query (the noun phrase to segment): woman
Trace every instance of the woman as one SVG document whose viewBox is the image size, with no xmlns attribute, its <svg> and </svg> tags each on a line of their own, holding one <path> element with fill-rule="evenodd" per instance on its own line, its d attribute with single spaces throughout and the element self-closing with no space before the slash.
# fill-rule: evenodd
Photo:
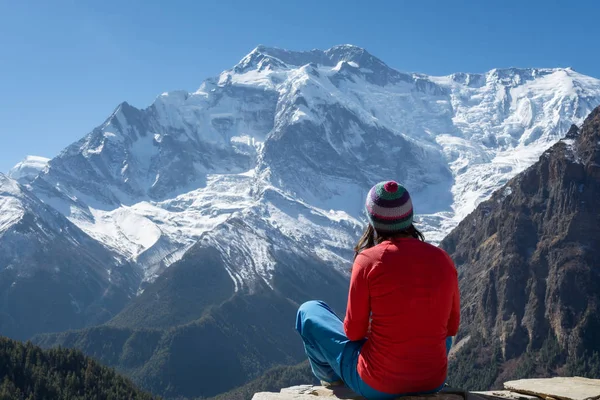
<svg viewBox="0 0 600 400">
<path fill-rule="evenodd" d="M 459 326 L 459 295 L 457 273 L 452 261 L 445 251 L 424 242 L 424 236 L 413 226 L 413 208 L 409 192 L 395 181 L 377 183 L 369 192 L 366 202 L 366 210 L 370 223 L 356 247 L 349 292 L 346 315 L 344 322 L 322 301 L 309 301 L 298 309 L 296 328 L 302 337 L 314 375 L 325 385 L 345 384 L 355 392 L 371 400 L 390 399 L 409 394 L 424 394 L 439 391 L 445 384 L 447 372 L 447 353 Z"/>
</svg>

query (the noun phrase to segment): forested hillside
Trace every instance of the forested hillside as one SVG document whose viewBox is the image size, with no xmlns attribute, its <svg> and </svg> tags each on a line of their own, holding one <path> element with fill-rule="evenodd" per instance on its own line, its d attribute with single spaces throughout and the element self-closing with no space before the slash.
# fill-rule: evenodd
<svg viewBox="0 0 600 400">
<path fill-rule="evenodd" d="M 79 351 L 67 349 L 60 349 L 43 350 L 29 343 L 25 344 L 5 338 L 0 338 L 0 400 L 43 399 L 63 400 L 124 399 L 153 399 L 156 398 L 138 389 L 127 379 L 119 375 L 113 370 L 103 366 L 90 358 L 85 356 Z"/>
</svg>

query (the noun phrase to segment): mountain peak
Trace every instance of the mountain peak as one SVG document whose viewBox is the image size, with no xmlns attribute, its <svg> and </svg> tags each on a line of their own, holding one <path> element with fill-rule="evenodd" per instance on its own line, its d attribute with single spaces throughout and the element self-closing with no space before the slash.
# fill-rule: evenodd
<svg viewBox="0 0 600 400">
<path fill-rule="evenodd" d="M 341 61 L 353 62 L 362 67 L 369 68 L 374 65 L 378 68 L 384 67 L 388 68 L 385 63 L 372 55 L 366 49 L 350 44 L 339 45 L 334 46 L 327 50 L 314 49 L 309 51 L 291 51 L 284 49 L 262 45 L 257 46 L 234 67 L 235 72 L 244 72 L 250 69 L 259 68 L 265 66 L 265 61 L 276 67 L 297 67 L 313 63 L 319 65 L 334 67 Z"/>
<path fill-rule="evenodd" d="M 342 69 L 346 63 L 354 68 L 353 72 L 360 72 L 368 82 L 381 86 L 402 81 L 408 82 L 412 80 L 411 76 L 391 68 L 381 60 L 371 54 L 366 49 L 353 45 L 345 44 L 331 47 L 327 50 L 314 49 L 309 51 L 292 51 L 263 45 L 259 45 L 241 60 L 231 71 L 238 74 L 244 74 L 250 71 L 289 71 L 310 64 L 316 66 L 333 68 L 340 66 L 336 71 L 341 72 L 348 72 Z M 229 72 L 224 75 L 229 78 Z"/>
<path fill-rule="evenodd" d="M 13 167 L 9 170 L 8 175 L 11 178 L 20 182 L 18 183 L 25 184 L 31 182 L 41 172 L 45 169 L 50 159 L 44 157 L 28 155 L 28 156 Z"/>
<path fill-rule="evenodd" d="M 370 57 L 378 61 L 383 64 L 383 62 L 372 55 L 365 49 L 358 46 L 353 45 L 349 44 L 340 45 L 334 46 L 324 52 L 332 58 L 336 59 L 337 62 L 342 61 L 358 61 L 358 59 L 365 56 Z"/>
<path fill-rule="evenodd" d="M 549 76 L 552 76 L 556 78 L 557 82 L 569 82 L 580 75 L 571 68 L 524 68 L 510 67 L 508 68 L 496 68 L 489 71 L 485 74 L 488 81 L 498 81 L 499 83 L 511 86 L 514 85 L 519 85 L 525 82 Z"/>
<path fill-rule="evenodd" d="M 336 52 L 340 53 L 349 52 L 357 53 L 361 52 L 364 53 L 368 53 L 366 49 L 352 44 L 346 44 L 336 45 L 326 50 L 317 49 L 313 49 L 306 51 L 292 51 L 274 46 L 269 46 L 261 44 L 254 48 L 250 54 L 255 53 L 260 53 L 274 56 L 283 52 L 290 54 L 291 53 L 301 54 L 320 53 L 329 53 Z"/>
</svg>

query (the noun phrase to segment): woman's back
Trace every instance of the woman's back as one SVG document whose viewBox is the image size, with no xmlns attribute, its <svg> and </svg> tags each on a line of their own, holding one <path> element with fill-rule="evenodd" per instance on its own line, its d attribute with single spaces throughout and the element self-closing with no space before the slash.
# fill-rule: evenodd
<svg viewBox="0 0 600 400">
<path fill-rule="evenodd" d="M 441 389 L 446 379 L 448 340 L 458 332 L 460 310 L 457 272 L 449 256 L 442 250 L 424 242 L 424 236 L 413 224 L 414 211 L 409 193 L 403 186 L 394 181 L 386 181 L 374 185 L 366 196 L 365 209 L 369 223 L 355 247 L 356 258 L 353 267 L 344 322 L 322 301 L 310 301 L 301 305 L 296 316 L 296 328 L 302 338 L 314 375 L 323 382 L 343 382 L 365 398 L 376 400 L 390 400 L 402 395 L 432 393 Z"/>
<path fill-rule="evenodd" d="M 459 317 L 457 273 L 451 260 L 443 250 L 414 238 L 394 238 L 361 252 L 355 262 L 345 325 L 346 333 L 351 340 L 357 340 L 366 333 L 367 341 L 361 351 L 358 367 L 360 375 L 368 385 L 389 393 L 408 393 L 430 390 L 443 384 L 447 373 L 446 337 L 455 335 L 458 328 Z M 365 314 L 367 319 L 371 312 L 371 324 L 369 332 L 365 333 Z"/>
</svg>

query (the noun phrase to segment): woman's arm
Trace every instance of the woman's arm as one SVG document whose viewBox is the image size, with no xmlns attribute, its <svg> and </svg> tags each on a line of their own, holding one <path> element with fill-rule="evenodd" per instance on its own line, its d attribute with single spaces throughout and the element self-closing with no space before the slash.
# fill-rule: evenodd
<svg viewBox="0 0 600 400">
<path fill-rule="evenodd" d="M 460 294 L 459 289 L 457 272 L 452 260 L 448 257 L 454 271 L 452 275 L 454 292 L 453 299 L 452 307 L 449 320 L 447 329 L 448 331 L 448 336 L 455 336 L 458 332 L 460 320 Z"/>
<path fill-rule="evenodd" d="M 346 315 L 344 323 L 344 329 L 347 337 L 352 341 L 362 340 L 366 337 L 369 326 L 370 306 L 370 302 L 367 278 L 367 269 L 364 264 L 366 264 L 363 256 L 359 255 L 356 259 L 353 266 L 348 299 Z"/>
</svg>

